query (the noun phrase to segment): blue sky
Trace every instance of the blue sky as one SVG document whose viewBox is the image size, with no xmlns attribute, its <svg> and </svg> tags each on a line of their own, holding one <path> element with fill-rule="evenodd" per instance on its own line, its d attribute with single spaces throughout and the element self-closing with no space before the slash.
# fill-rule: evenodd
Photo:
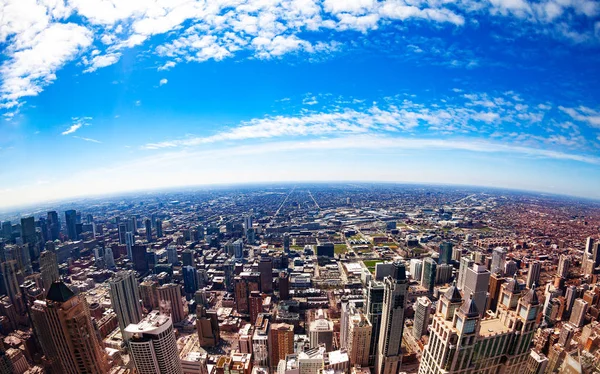
<svg viewBox="0 0 600 374">
<path fill-rule="evenodd" d="M 85 195 L 199 184 L 278 181 L 352 180 L 451 183 L 515 188 L 600 198 L 600 48 L 600 3 L 594 1 L 558 0 L 527 1 L 523 0 L 456 1 L 432 0 L 282 0 L 140 1 L 128 0 L 6 0 L 0 25 L 0 113 L 3 117 L 0 124 L 0 208 Z"/>
</svg>

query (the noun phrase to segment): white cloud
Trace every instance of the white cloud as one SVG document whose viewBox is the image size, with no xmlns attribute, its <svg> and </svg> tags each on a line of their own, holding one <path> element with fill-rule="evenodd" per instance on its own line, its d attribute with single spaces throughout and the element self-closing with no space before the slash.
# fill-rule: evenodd
<svg viewBox="0 0 600 374">
<path fill-rule="evenodd" d="M 83 124 L 81 123 L 76 123 L 72 125 L 66 130 L 61 133 L 63 135 L 67 135 L 71 134 L 75 132 L 83 126 Z"/>
<path fill-rule="evenodd" d="M 100 144 L 103 143 L 95 139 L 91 138 L 76 136 L 74 136 L 72 137 L 78 139 L 83 140 L 89 142 L 91 142 Z"/>
<path fill-rule="evenodd" d="M 159 70 L 167 70 L 182 62 L 219 61 L 245 51 L 254 58 L 271 59 L 294 53 L 325 56 L 345 48 L 339 33 L 350 30 L 366 33 L 394 23 L 416 21 L 440 27 L 445 24 L 458 27 L 477 21 L 486 14 L 495 17 L 513 17 L 526 24 L 515 28 L 581 43 L 600 40 L 599 3 L 588 0 L 490 0 L 486 2 L 467 0 L 457 2 L 437 0 L 225 0 L 202 1 L 166 0 L 146 1 L 142 0 L 4 0 L 1 6 L 0 42 L 6 43 L 6 59 L 1 67 L 0 108 L 16 110 L 24 97 L 36 95 L 56 79 L 56 73 L 67 63 L 73 60 L 94 42 L 94 49 L 81 60 L 84 72 L 90 72 L 116 63 L 126 50 L 147 45 L 153 35 L 164 35 L 165 43 L 153 48 L 162 59 Z M 451 51 L 435 53 L 436 61 L 442 60 L 451 65 L 470 68 L 478 65 L 478 60 L 472 56 L 461 58 Z M 424 53 L 424 46 L 419 46 L 413 53 Z M 81 24 L 65 23 L 74 19 Z M 318 60 L 309 56 L 308 61 Z M 311 33 L 310 40 L 304 35 Z"/>
<path fill-rule="evenodd" d="M 84 27 L 71 23 L 66 24 L 58 23 L 49 26 L 26 42 L 21 43 L 22 48 L 8 48 L 8 58 L 0 68 L 0 73 L 2 77 L 2 83 L 0 87 L 1 100 L 5 103 L 13 103 L 27 96 L 35 96 L 41 92 L 44 86 L 48 85 L 56 79 L 56 72 L 65 64 L 90 45 L 92 41 L 92 36 L 90 31 Z"/>
<path fill-rule="evenodd" d="M 571 108 L 560 106 L 558 108 L 569 115 L 575 120 L 586 123 L 590 126 L 596 128 L 600 128 L 600 112 L 585 106 L 580 106 L 577 108 Z"/>
<path fill-rule="evenodd" d="M 110 54 L 95 56 L 90 63 L 90 66 L 83 72 L 93 72 L 100 68 L 112 65 L 118 61 L 121 55 L 120 53 L 108 53 Z"/>
<path fill-rule="evenodd" d="M 164 85 L 168 83 L 168 80 L 165 78 L 161 79 L 159 82 L 159 86 L 160 86 Z"/>
</svg>

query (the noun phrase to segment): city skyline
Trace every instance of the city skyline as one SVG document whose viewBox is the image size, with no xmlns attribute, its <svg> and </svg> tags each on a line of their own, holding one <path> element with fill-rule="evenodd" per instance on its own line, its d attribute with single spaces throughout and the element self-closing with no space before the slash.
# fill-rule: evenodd
<svg viewBox="0 0 600 374">
<path fill-rule="evenodd" d="M 462 1 L 456 4 L 432 1 L 351 1 L 197 2 L 68 1 L 45 5 L 30 1 L 9 1 L 3 10 L 9 15 L 0 22 L 0 42 L 4 44 L 0 76 L 0 154 L 7 161 L 0 170 L 0 208 L 74 197 L 211 184 L 310 181 L 374 181 L 454 184 L 521 189 L 599 199 L 600 165 L 600 116 L 597 66 L 599 59 L 600 5 L 591 1 Z M 28 160 L 28 167 L 19 167 L 16 160 Z"/>
</svg>

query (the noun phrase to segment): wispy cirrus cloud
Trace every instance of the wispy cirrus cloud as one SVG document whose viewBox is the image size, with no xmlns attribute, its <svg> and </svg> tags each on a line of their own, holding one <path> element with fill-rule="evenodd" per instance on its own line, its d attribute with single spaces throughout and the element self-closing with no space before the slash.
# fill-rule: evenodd
<svg viewBox="0 0 600 374">
<path fill-rule="evenodd" d="M 73 138 L 79 139 L 84 141 L 91 142 L 99 144 L 103 143 L 102 142 L 98 140 L 91 138 L 77 136 L 73 136 Z"/>
<path fill-rule="evenodd" d="M 73 117 L 72 119 L 74 122 L 71 126 L 62 132 L 61 131 L 61 135 L 69 135 L 74 133 L 84 126 L 88 126 L 90 125 L 88 121 L 92 119 L 91 117 Z"/>
</svg>

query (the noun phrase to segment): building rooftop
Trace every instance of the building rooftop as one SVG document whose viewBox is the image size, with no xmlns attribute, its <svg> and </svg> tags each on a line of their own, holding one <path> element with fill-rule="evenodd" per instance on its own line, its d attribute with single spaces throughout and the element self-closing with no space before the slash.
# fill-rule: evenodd
<svg viewBox="0 0 600 374">
<path fill-rule="evenodd" d="M 492 318 L 490 319 L 486 319 L 481 321 L 480 326 L 480 330 L 479 335 L 485 337 L 490 336 L 507 333 L 511 331 L 499 318 Z"/>
</svg>

